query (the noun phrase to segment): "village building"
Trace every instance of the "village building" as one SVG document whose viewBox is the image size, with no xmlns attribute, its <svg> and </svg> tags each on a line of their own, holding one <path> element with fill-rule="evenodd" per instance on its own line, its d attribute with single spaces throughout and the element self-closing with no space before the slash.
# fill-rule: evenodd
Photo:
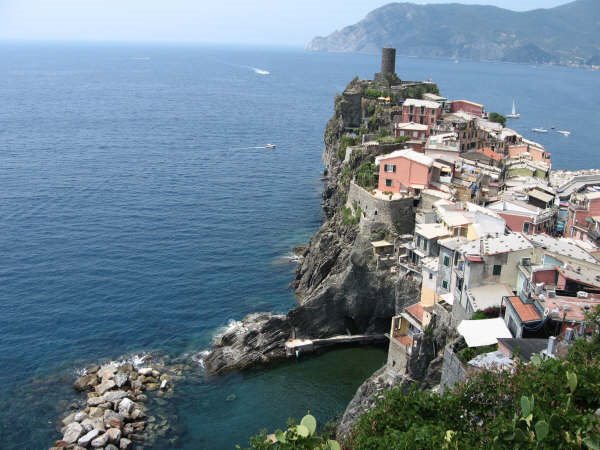
<svg viewBox="0 0 600 450">
<path fill-rule="evenodd" d="M 557 212 L 557 208 L 553 207 L 541 208 L 532 204 L 527 201 L 527 197 L 517 197 L 508 195 L 504 197 L 500 200 L 492 203 L 487 206 L 488 209 L 493 211 L 505 220 L 508 229 L 515 232 L 521 232 L 525 234 L 536 234 L 545 233 L 550 234 L 554 232 Z"/>
<path fill-rule="evenodd" d="M 394 135 L 396 138 L 405 137 L 411 140 L 424 141 L 428 138 L 429 134 L 429 126 L 417 123 L 411 122 L 406 123 L 394 123 Z"/>
<path fill-rule="evenodd" d="M 598 216 L 600 216 L 600 190 L 590 190 L 580 193 L 576 193 L 571 196 L 568 205 L 568 217 L 564 233 L 565 236 L 580 239 L 584 239 L 589 225 L 587 219 Z"/>
<path fill-rule="evenodd" d="M 440 103 L 434 101 L 414 99 L 406 99 L 402 106 L 402 122 L 407 123 L 412 122 L 428 126 L 430 128 L 434 126 L 440 118 L 442 111 Z"/>
<path fill-rule="evenodd" d="M 480 117 L 484 117 L 485 113 L 484 105 L 480 104 L 467 100 L 453 100 L 450 104 L 450 112 L 455 113 L 460 111 Z"/>
<path fill-rule="evenodd" d="M 398 150 L 387 155 L 376 157 L 376 163 L 379 167 L 379 177 L 378 190 L 382 192 L 401 193 L 405 192 L 419 194 L 421 190 L 428 188 L 432 180 L 433 168 L 433 159 L 415 151 L 409 149 L 405 150 Z"/>
<path fill-rule="evenodd" d="M 513 295 L 513 291 L 517 289 L 517 275 L 518 265 L 523 258 L 530 256 L 533 250 L 533 246 L 522 234 L 512 233 L 507 235 L 489 236 L 465 243 L 459 250 L 459 256 L 453 272 L 453 319 L 456 324 L 461 320 L 470 318 L 474 312 L 494 308 L 499 308 L 503 297 Z"/>
</svg>

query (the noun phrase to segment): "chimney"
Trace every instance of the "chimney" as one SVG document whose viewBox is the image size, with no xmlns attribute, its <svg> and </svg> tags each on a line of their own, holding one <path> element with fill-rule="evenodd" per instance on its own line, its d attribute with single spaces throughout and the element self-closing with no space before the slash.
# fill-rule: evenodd
<svg viewBox="0 0 600 450">
<path fill-rule="evenodd" d="M 555 351 L 556 345 L 556 337 L 552 336 L 550 336 L 548 340 L 546 352 L 548 356 L 553 355 Z"/>
</svg>

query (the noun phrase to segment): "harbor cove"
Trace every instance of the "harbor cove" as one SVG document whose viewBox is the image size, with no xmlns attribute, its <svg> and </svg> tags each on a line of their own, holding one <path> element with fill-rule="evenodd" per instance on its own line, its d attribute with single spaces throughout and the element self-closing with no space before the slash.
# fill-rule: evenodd
<svg viewBox="0 0 600 450">
<path fill-rule="evenodd" d="M 360 385 L 382 366 L 406 366 L 397 376 L 412 375 L 437 385 L 433 369 L 413 366 L 404 359 L 437 304 L 448 313 L 448 320 L 471 322 L 470 315 L 496 305 L 508 334 L 491 339 L 523 338 L 534 329 L 500 313 L 523 310 L 516 273 L 528 274 L 533 287 L 527 300 L 549 291 L 595 302 L 598 285 L 577 278 L 577 266 L 594 280 L 596 216 L 591 210 L 600 182 L 598 171 L 572 172 L 600 167 L 597 138 L 600 72 L 583 68 L 397 57 L 355 54 L 311 53 L 293 49 L 187 45 L 64 44 L 4 43 L 0 45 L 0 250 L 0 449 L 44 449 L 65 438 L 65 425 L 77 441 L 94 430 L 92 412 L 106 414 L 102 426 L 132 435 L 132 444 L 155 449 L 225 449 L 243 445 L 262 429 L 285 428 L 288 416 L 300 418 L 309 411 L 321 423 L 339 421 Z M 463 300 L 450 275 L 445 285 L 444 254 L 465 264 L 489 264 L 489 280 L 479 284 L 476 273 Z M 534 267 L 552 259 L 561 286 L 537 286 Z M 515 98 L 520 116 L 495 129 L 489 113 L 509 114 Z M 562 235 L 585 244 L 566 244 L 555 237 L 558 223 Z M 405 347 L 388 356 L 389 336 Z M 566 245 L 574 249 L 564 265 L 558 263 Z M 469 328 L 462 335 L 467 343 L 481 336 Z M 92 439 L 122 440 L 98 431 Z M 564 338 L 566 331 L 557 324 L 553 337 Z M 355 173 L 363 163 L 372 164 L 367 172 Z M 465 126 L 472 146 L 459 134 Z M 436 143 L 435 136 L 457 134 Z M 431 168 L 418 176 L 418 165 Z M 549 133 L 531 132 L 540 126 Z"/>
</svg>

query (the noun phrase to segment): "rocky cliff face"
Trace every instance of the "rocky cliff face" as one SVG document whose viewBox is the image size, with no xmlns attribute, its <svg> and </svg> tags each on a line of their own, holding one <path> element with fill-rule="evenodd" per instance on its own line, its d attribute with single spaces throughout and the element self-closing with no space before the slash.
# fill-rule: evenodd
<svg viewBox="0 0 600 450">
<path fill-rule="evenodd" d="M 351 94 L 336 98 L 336 113 L 328 124 L 325 135 L 326 148 L 323 157 L 328 177 L 323 194 L 323 206 L 327 220 L 309 242 L 297 271 L 294 286 L 300 304 L 285 316 L 251 315 L 244 319 L 239 327 L 216 338 L 214 347 L 204 361 L 208 373 L 220 373 L 270 361 L 284 356 L 284 343 L 292 336 L 300 338 L 320 338 L 343 334 L 379 334 L 389 331 L 390 318 L 403 307 L 418 300 L 419 287 L 416 281 L 379 269 L 370 242 L 390 232 L 386 225 L 372 222 L 348 223 L 342 212 L 349 186 L 348 165 L 343 163 L 340 153 L 340 140 L 345 129 L 363 117 L 361 101 L 353 101 L 351 85 L 347 91 Z M 363 161 L 359 157 L 350 162 L 351 168 L 357 168 Z"/>
</svg>

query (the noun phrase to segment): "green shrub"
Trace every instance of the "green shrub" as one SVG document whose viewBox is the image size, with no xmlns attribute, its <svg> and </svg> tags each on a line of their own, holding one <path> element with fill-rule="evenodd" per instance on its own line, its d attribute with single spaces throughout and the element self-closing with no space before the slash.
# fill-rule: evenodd
<svg viewBox="0 0 600 450">
<path fill-rule="evenodd" d="M 356 175 L 356 183 L 367 190 L 370 190 L 377 187 L 377 168 L 374 163 L 370 162 L 364 162 L 358 169 Z"/>
<path fill-rule="evenodd" d="M 506 117 L 496 112 L 492 112 L 488 114 L 488 120 L 495 123 L 499 123 L 503 126 L 507 125 L 506 124 Z"/>
<path fill-rule="evenodd" d="M 566 360 L 551 358 L 542 361 L 538 356 L 529 364 L 517 364 L 513 372 L 484 371 L 471 377 L 468 381 L 440 395 L 427 391 L 420 391 L 415 387 L 405 394 L 400 388 L 389 391 L 377 406 L 360 418 L 348 443 L 348 448 L 361 449 L 503 449 L 596 449 L 600 440 L 600 418 L 594 414 L 600 406 L 600 340 L 597 329 L 600 324 L 600 309 L 593 314 L 592 323 L 597 323 L 595 335 L 588 339 L 580 339 L 574 343 Z"/>
</svg>

